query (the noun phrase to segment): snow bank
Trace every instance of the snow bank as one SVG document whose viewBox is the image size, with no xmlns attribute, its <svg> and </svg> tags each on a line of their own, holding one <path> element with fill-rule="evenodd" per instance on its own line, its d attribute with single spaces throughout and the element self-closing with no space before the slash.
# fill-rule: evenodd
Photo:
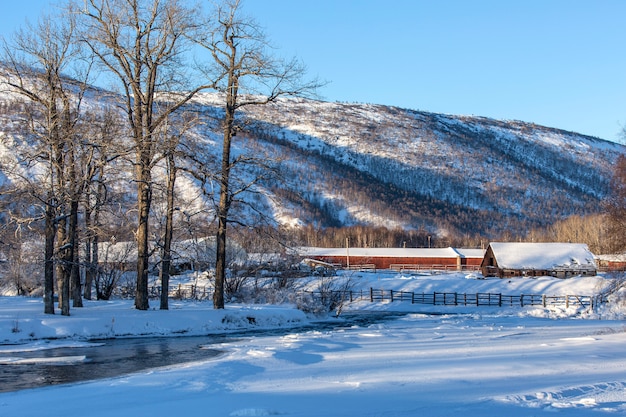
<svg viewBox="0 0 626 417">
<path fill-rule="evenodd" d="M 71 309 L 71 316 L 51 315 L 43 314 L 43 304 L 42 300 L 20 297 L 0 297 L 0 343 L 20 343 L 42 339 L 84 339 L 165 335 L 186 336 L 211 334 L 244 329 L 290 328 L 309 323 L 304 313 L 290 306 L 280 306 L 260 305 L 256 306 L 230 305 L 225 310 L 214 310 L 212 304 L 208 302 L 176 301 L 170 303 L 170 310 L 155 310 L 143 311 L 135 310 L 132 301 L 127 300 L 105 301 L 84 301 L 85 307 Z"/>
</svg>

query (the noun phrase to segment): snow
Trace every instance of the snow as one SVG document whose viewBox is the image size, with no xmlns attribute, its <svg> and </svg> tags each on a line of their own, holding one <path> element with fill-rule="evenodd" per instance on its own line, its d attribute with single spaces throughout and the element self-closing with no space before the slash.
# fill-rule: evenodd
<svg viewBox="0 0 626 417">
<path fill-rule="evenodd" d="M 403 310 L 402 316 L 368 325 L 347 325 L 335 330 L 304 330 L 298 326 L 318 320 L 288 306 L 227 304 L 226 310 L 213 310 L 209 302 L 171 301 L 170 311 L 136 311 L 129 300 L 89 301 L 84 308 L 72 309 L 70 317 L 44 315 L 41 300 L 18 297 L 0 297 L 0 352 L 3 361 L 20 361 L 20 351 L 37 351 L 53 345 L 89 345 L 88 338 L 105 337 L 226 333 L 247 328 L 285 328 L 279 336 L 252 332 L 209 347 L 222 350 L 224 354 L 205 361 L 167 367 L 91 382 L 63 385 L 0 394 L 0 415 L 38 416 L 61 412 L 65 416 L 195 415 L 220 416 L 443 416 L 462 415 L 466 417 L 494 415 L 523 416 L 626 415 L 626 331 L 623 302 L 616 301 L 598 311 L 578 307 L 569 309 L 419 306 L 404 302 L 384 303 L 359 302 L 343 310 Z M 610 280 L 602 277 L 515 279 L 467 279 L 463 273 L 431 276 L 398 274 L 390 272 L 349 272 L 357 288 L 382 288 L 403 290 L 567 294 L 592 295 L 602 290 Z M 56 361 L 77 362 L 83 358 L 67 356 Z M 439 315 L 424 314 L 436 310 Z"/>
<path fill-rule="evenodd" d="M 348 248 L 330 248 L 308 247 L 302 247 L 298 249 L 298 253 L 303 256 L 344 256 L 348 255 L 358 257 L 386 257 L 409 258 L 413 257 L 418 258 L 455 258 L 459 256 L 469 255 L 474 257 L 478 256 L 483 257 L 483 250 L 464 250 L 462 253 L 451 247 L 443 248 Z"/>
<path fill-rule="evenodd" d="M 500 268 L 517 269 L 532 269 L 547 270 L 560 267 L 566 267 L 574 269 L 579 268 L 596 268 L 594 257 L 585 244 L 565 243 L 497 242 L 492 242 L 490 245 Z"/>
</svg>

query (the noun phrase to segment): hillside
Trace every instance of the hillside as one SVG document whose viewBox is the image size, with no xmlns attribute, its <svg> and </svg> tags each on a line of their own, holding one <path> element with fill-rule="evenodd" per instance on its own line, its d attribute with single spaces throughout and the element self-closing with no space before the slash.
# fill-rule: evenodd
<svg viewBox="0 0 626 417">
<path fill-rule="evenodd" d="M 291 211 L 304 223 L 317 221 L 325 225 L 373 224 L 454 233 L 491 235 L 504 232 L 523 233 L 533 227 L 545 225 L 573 214 L 587 214 L 599 211 L 599 204 L 607 192 L 613 161 L 625 147 L 600 139 L 517 121 L 500 121 L 486 118 L 438 114 L 376 105 L 317 102 L 299 99 L 280 101 L 273 105 L 247 111 L 249 136 L 271 145 L 288 163 L 283 163 L 284 177 L 295 181 L 275 185 L 275 191 L 293 206 L 315 208 L 322 216 L 313 216 L 305 211 Z M 298 203 L 303 198 L 306 204 Z"/>
<path fill-rule="evenodd" d="M 242 109 L 233 153 L 235 157 L 252 156 L 275 169 L 275 175 L 258 182 L 245 197 L 247 205 L 235 204 L 233 212 L 245 217 L 263 215 L 283 225 L 326 227 L 365 225 L 425 231 L 440 236 L 479 235 L 489 238 L 506 233 L 517 235 L 574 214 L 596 213 L 607 190 L 613 162 L 624 146 L 592 137 L 517 121 L 501 121 L 479 117 L 446 115 L 370 104 L 333 103 L 301 99 L 282 99 L 272 105 Z M 202 94 L 188 107 L 203 120 L 190 137 L 200 140 L 206 164 L 215 163 L 219 150 L 219 126 L 214 117 L 221 112 L 219 97 L 213 94 Z M 24 136 L 15 105 L 16 97 L 6 93 L 0 97 L 0 137 L 0 159 L 12 160 L 12 138 Z M 210 211 L 211 202 L 202 197 L 196 181 L 188 175 L 178 181 L 180 205 L 191 211 Z M 260 174 L 257 162 L 237 167 L 236 175 L 245 185 Z M 128 176 L 122 173 L 129 168 L 116 161 L 117 192 L 133 193 Z M 99 94 L 89 94 L 87 108 L 97 109 Z M 6 172 L 0 172 L 0 184 L 10 179 Z M 124 204 L 132 204 L 133 198 L 127 197 Z"/>
</svg>

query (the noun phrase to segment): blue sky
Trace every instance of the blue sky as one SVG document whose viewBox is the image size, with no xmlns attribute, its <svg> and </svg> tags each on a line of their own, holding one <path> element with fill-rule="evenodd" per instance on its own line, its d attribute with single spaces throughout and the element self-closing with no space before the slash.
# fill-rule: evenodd
<svg viewBox="0 0 626 417">
<path fill-rule="evenodd" d="M 307 66 L 310 74 L 330 83 L 319 92 L 324 100 L 384 104 L 434 112 L 483 116 L 501 119 L 515 119 L 578 132 L 616 141 L 626 121 L 626 0 L 421 0 L 247 0 L 243 9 L 261 24 L 281 55 L 299 57 Z M 8 35 L 27 18 L 32 20 L 52 6 L 50 0 L 24 0 L 4 3 L 0 21 L 0 34 Z"/>
</svg>

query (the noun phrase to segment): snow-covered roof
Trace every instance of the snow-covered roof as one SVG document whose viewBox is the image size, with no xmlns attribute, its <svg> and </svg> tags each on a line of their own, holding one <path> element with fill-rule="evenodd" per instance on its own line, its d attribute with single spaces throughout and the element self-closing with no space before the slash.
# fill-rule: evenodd
<svg viewBox="0 0 626 417">
<path fill-rule="evenodd" d="M 616 254 L 608 254 L 596 255 L 596 259 L 605 261 L 620 262 L 626 262 L 626 253 L 620 253 Z"/>
<path fill-rule="evenodd" d="M 483 258 L 485 253 L 484 249 L 462 248 L 454 248 L 456 252 L 460 254 L 462 258 Z"/>
<path fill-rule="evenodd" d="M 491 242 L 490 246 L 499 267 L 506 269 L 523 269 L 548 270 L 564 268 L 569 269 L 581 269 L 596 268 L 594 257 L 586 244 L 570 243 L 541 243 L 523 242 L 519 243 L 505 242 Z"/>
<path fill-rule="evenodd" d="M 302 247 L 298 249 L 298 254 L 302 256 L 331 256 L 338 257 L 342 256 L 369 257 L 386 257 L 409 258 L 445 258 L 470 257 L 478 257 L 482 258 L 483 252 L 479 249 L 477 253 L 469 252 L 459 252 L 459 250 L 451 247 L 443 248 L 347 248 L 331 248 L 309 247 Z"/>
</svg>

